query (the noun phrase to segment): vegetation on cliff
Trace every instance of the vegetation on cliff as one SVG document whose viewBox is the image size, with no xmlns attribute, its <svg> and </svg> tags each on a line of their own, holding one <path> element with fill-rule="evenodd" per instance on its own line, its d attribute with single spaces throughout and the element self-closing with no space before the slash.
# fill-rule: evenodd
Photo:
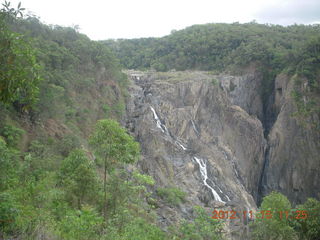
<svg viewBox="0 0 320 240">
<path fill-rule="evenodd" d="M 291 204 L 285 196 L 276 192 L 272 192 L 263 199 L 261 206 L 255 218 L 255 221 L 251 224 L 252 234 L 252 239 L 262 240 L 277 239 L 290 240 L 294 239 L 307 240 L 315 240 L 320 238 L 320 218 L 319 214 L 320 206 L 320 202 L 312 198 L 308 199 L 305 203 L 292 208 Z"/>
<path fill-rule="evenodd" d="M 319 76 L 320 62 L 320 25 L 294 25 L 285 27 L 278 25 L 268 25 L 252 22 L 244 24 L 235 23 L 231 24 L 221 23 L 217 24 L 195 25 L 179 31 L 174 31 L 169 35 L 161 38 L 125 39 L 103 41 L 105 44 L 111 47 L 123 66 L 129 69 L 147 69 L 152 68 L 158 71 L 181 70 L 191 69 L 196 70 L 241 72 L 243 68 L 251 64 L 255 65 L 263 75 L 262 99 L 266 103 L 273 89 L 275 76 L 281 72 L 294 76 L 296 80 L 296 89 L 293 94 L 298 110 L 296 116 L 303 120 L 309 117 L 308 125 L 313 125 L 320 132 L 319 120 L 320 116 L 319 98 L 320 90 L 320 80 Z"/>
<path fill-rule="evenodd" d="M 203 221 L 205 229 L 200 230 L 186 222 L 181 225 L 181 232 L 165 232 L 157 226 L 156 216 L 153 209 L 157 207 L 157 196 L 151 192 L 155 182 L 151 177 L 140 173 L 132 165 L 139 157 L 139 145 L 117 122 L 124 110 L 124 100 L 126 96 L 127 80 L 121 70 L 120 65 L 107 46 L 101 43 L 92 41 L 72 28 L 44 25 L 35 17 L 20 18 L 21 6 L 16 10 L 6 2 L 0 13 L 0 49 L 1 53 L 0 88 L 0 239 L 7 239 L 89 239 L 108 239 L 112 240 L 137 239 L 159 240 L 164 239 L 191 239 L 195 235 L 201 240 L 213 235 L 220 239 L 218 223 L 213 224 L 209 216 L 199 209 L 202 216 L 198 221 L 198 225 Z"/>
<path fill-rule="evenodd" d="M 134 240 L 191 239 L 207 240 L 221 238 L 221 223 L 211 219 L 209 214 L 199 207 L 195 207 L 193 221 L 184 221 L 164 231 L 158 227 L 154 210 L 157 206 L 157 194 L 171 205 L 178 205 L 185 200 L 185 193 L 175 187 L 155 189 L 155 182 L 150 176 L 139 173 L 132 164 L 139 158 L 139 145 L 116 121 L 123 113 L 128 82 L 117 59 L 104 43 L 93 41 L 73 28 L 44 25 L 35 17 L 18 18 L 23 10 L 19 4 L 17 11 L 6 2 L 0 13 L 0 192 L 0 239 L 77 239 Z M 197 26 L 180 31 L 162 39 L 151 39 L 109 42 L 115 48 L 121 43 L 120 60 L 129 68 L 146 68 L 153 67 L 159 70 L 180 69 L 201 69 L 220 70 L 225 67 L 236 66 L 254 61 L 277 70 L 289 61 L 299 61 L 285 69 L 307 77 L 310 81 L 311 91 L 318 91 L 317 76 L 314 69 L 318 69 L 318 40 L 312 40 L 300 57 L 286 59 L 290 43 L 299 45 L 300 40 L 314 35 L 318 27 L 293 26 L 279 46 L 274 41 L 255 41 L 261 35 L 267 39 L 268 33 L 274 28 L 279 36 L 287 28 L 263 26 L 252 24 L 243 25 L 233 24 L 233 28 L 242 28 L 236 33 L 228 29 L 230 25 L 218 25 L 218 31 L 211 35 L 204 30 L 203 39 L 196 36 L 203 30 Z M 318 220 L 311 219 L 290 227 L 310 240 L 319 236 Z M 319 210 L 318 201 L 309 199 L 302 207 Z M 217 54 L 209 54 L 208 49 L 217 50 Z M 280 51 L 277 55 L 270 44 Z M 291 70 L 296 63 L 301 67 Z M 184 43 L 179 43 L 181 38 L 185 38 Z M 241 56 L 248 60 L 242 62 Z M 255 34 L 250 36 L 254 28 Z"/>
</svg>

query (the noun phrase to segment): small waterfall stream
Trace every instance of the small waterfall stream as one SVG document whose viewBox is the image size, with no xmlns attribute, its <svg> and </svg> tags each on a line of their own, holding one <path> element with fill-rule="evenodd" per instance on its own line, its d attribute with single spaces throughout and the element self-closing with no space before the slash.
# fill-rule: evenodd
<svg viewBox="0 0 320 240">
<path fill-rule="evenodd" d="M 220 202 L 225 203 L 220 196 L 214 189 L 214 188 L 209 185 L 207 181 L 210 180 L 213 184 L 214 182 L 208 178 L 207 167 L 206 161 L 201 158 L 200 158 L 193 156 L 193 160 L 199 165 L 199 169 L 203 183 L 211 192 L 215 200 Z M 162 123 L 158 115 L 155 110 L 151 105 L 150 108 L 153 113 L 154 119 L 156 122 L 157 128 L 158 128 L 163 132 L 161 133 L 166 133 L 167 135 L 172 137 L 165 125 Z M 181 142 L 179 139 L 174 139 L 174 143 L 184 151 L 188 150 L 187 149 Z M 221 189 L 217 186 L 221 194 L 224 194 L 226 199 L 230 202 L 230 198 L 227 195 L 223 193 Z M 199 133 L 197 129 L 193 120 L 190 121 L 192 121 L 192 125 L 194 129 L 197 133 Z"/>
<path fill-rule="evenodd" d="M 151 109 L 153 113 L 154 117 L 154 118 L 156 121 L 157 127 L 160 128 L 163 133 L 168 133 L 168 131 L 165 125 L 161 123 L 161 122 L 156 112 L 152 106 L 150 106 Z"/>
<path fill-rule="evenodd" d="M 210 189 L 213 195 L 215 200 L 225 203 L 220 197 L 218 193 L 207 183 L 208 176 L 207 173 L 207 169 L 205 161 L 203 159 L 195 157 L 192 158 L 198 163 L 200 172 L 201 174 L 204 185 Z"/>
</svg>

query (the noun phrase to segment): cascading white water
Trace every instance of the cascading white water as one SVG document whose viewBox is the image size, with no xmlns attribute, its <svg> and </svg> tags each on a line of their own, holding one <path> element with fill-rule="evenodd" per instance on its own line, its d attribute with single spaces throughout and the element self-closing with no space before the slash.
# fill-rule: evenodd
<svg viewBox="0 0 320 240">
<path fill-rule="evenodd" d="M 219 189 L 220 193 L 224 194 L 224 196 L 228 199 L 226 200 L 231 201 L 227 194 L 224 193 L 219 187 L 219 186 L 216 187 Z"/>
<path fill-rule="evenodd" d="M 203 159 L 197 158 L 198 157 L 193 157 L 194 160 L 198 163 L 200 171 L 204 185 L 210 189 L 214 197 L 217 201 L 225 203 L 221 198 L 217 192 L 207 183 L 208 176 L 207 173 L 207 169 L 206 164 Z"/>
<path fill-rule="evenodd" d="M 210 189 L 213 195 L 215 200 L 220 202 L 225 203 L 221 198 L 217 192 L 207 183 L 208 177 L 207 172 L 207 168 L 206 164 L 203 159 L 197 158 L 198 157 L 193 157 L 194 160 L 198 163 L 202 179 L 205 186 Z M 165 125 L 161 123 L 160 119 L 157 114 L 155 110 L 151 105 L 150 108 L 153 113 L 154 119 L 156 120 L 156 124 L 159 129 L 161 129 L 162 132 L 168 134 L 166 135 L 170 136 L 169 132 Z M 185 151 L 188 149 L 178 140 L 180 139 L 177 139 L 173 142 L 183 150 Z M 196 133 L 199 133 L 193 121 L 191 119 L 193 127 Z M 228 196 L 224 194 L 228 200 L 229 202 L 230 200 Z M 219 187 L 220 192 L 223 194 L 222 190 Z"/>
<path fill-rule="evenodd" d="M 157 127 L 160 128 L 163 133 L 167 133 L 168 135 L 168 131 L 165 125 L 162 124 L 155 110 L 151 105 L 150 107 L 153 113 L 154 117 L 154 118 L 156 121 Z"/>
<path fill-rule="evenodd" d="M 195 130 L 196 134 L 199 134 L 199 131 L 197 129 L 193 120 L 191 120 L 192 125 L 194 130 Z"/>
<path fill-rule="evenodd" d="M 183 149 L 181 150 L 185 150 L 184 151 L 188 149 L 179 141 L 177 140 L 174 142 Z"/>
</svg>

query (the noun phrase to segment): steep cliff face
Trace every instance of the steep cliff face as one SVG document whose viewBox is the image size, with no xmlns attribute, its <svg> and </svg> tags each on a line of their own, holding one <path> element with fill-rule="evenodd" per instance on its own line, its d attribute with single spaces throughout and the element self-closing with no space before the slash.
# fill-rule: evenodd
<svg viewBox="0 0 320 240">
<path fill-rule="evenodd" d="M 277 77 L 274 90 L 267 105 L 263 104 L 261 98 L 262 78 L 260 74 L 251 69 L 241 76 L 213 75 L 203 72 L 188 72 L 154 73 L 129 72 L 132 82 L 127 109 L 126 124 L 129 130 L 136 136 L 142 147 L 143 158 L 140 162 L 141 169 L 155 178 L 159 186 L 176 186 L 187 193 L 187 202 L 175 208 L 162 204 L 158 210 L 160 221 L 164 227 L 183 218 L 190 218 L 193 206 L 200 205 L 212 211 L 213 209 L 254 210 L 261 197 L 273 190 L 277 190 L 287 195 L 292 202 L 300 202 L 308 197 L 315 196 L 319 190 L 319 155 L 319 140 L 315 134 L 298 125 L 291 115 L 295 110 L 294 104 L 290 96 L 292 84 L 286 76 L 282 75 Z M 227 222 L 226 232 L 230 239 L 247 239 L 246 232 L 247 219 L 241 218 Z M 263 126 L 262 121 L 272 119 Z M 266 131 L 269 135 L 265 136 Z"/>
<path fill-rule="evenodd" d="M 224 76 L 214 76 L 199 72 L 177 72 L 163 74 L 157 73 L 133 75 L 134 82 L 131 88 L 131 99 L 127 105 L 127 126 L 134 134 L 142 146 L 143 158 L 140 164 L 143 171 L 154 177 L 160 186 L 177 186 L 187 193 L 187 202 L 181 206 L 179 211 L 164 207 L 159 210 L 159 215 L 164 217 L 163 225 L 176 221 L 179 217 L 187 218 L 191 214 L 193 205 L 202 205 L 212 211 L 216 207 L 233 209 L 252 210 L 256 209 L 254 198 L 257 194 L 259 181 L 262 169 L 266 144 L 263 134 L 263 127 L 258 118 L 250 115 L 240 107 L 233 104 L 228 96 L 229 92 L 225 87 L 217 83 L 226 83 Z M 231 223 L 231 230 L 238 234 L 244 219 L 240 219 Z M 253 76 L 244 76 L 238 82 L 250 80 Z M 238 100 L 245 102 L 250 100 L 244 100 L 234 97 Z"/>
<path fill-rule="evenodd" d="M 275 81 L 274 98 L 273 108 L 277 116 L 277 118 L 268 136 L 269 148 L 267 155 L 266 164 L 262 184 L 262 194 L 264 195 L 273 190 L 278 190 L 284 194 L 294 203 L 302 203 L 309 197 L 314 197 L 319 199 L 320 188 L 319 184 L 320 180 L 320 137 L 318 133 L 307 127 L 302 127 L 292 115 L 297 110 L 291 95 L 293 88 L 294 81 L 290 80 L 288 76 L 282 74 L 278 76 Z"/>
</svg>

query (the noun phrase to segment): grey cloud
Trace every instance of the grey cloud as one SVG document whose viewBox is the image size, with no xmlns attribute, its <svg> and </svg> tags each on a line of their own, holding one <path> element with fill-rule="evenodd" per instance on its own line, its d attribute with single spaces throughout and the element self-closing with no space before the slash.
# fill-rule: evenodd
<svg viewBox="0 0 320 240">
<path fill-rule="evenodd" d="M 255 14 L 255 18 L 258 22 L 267 23 L 279 24 L 284 25 L 290 25 L 295 23 L 300 24 L 310 24 L 316 22 L 320 22 L 320 0 L 283 0 L 278 2 L 280 4 L 275 5 L 262 9 Z"/>
</svg>

